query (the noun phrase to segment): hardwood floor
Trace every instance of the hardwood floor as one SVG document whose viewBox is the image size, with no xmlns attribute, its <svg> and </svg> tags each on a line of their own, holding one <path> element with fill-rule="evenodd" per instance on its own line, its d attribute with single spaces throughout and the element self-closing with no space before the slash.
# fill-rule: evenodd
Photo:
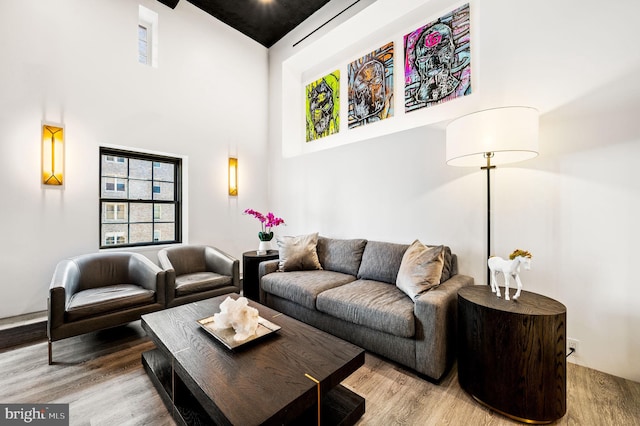
<svg viewBox="0 0 640 426">
<path fill-rule="evenodd" d="M 398 425 L 466 425 L 470 426 L 487 425 L 497 426 L 522 424 L 492 411 L 477 402 L 459 387 L 456 367 L 437 385 L 427 382 L 414 373 L 371 354 L 367 353 L 364 366 L 351 375 L 343 384 L 366 399 L 366 412 L 358 425 Z M 613 426 L 629 426 L 640 425 L 640 384 L 583 367 L 567 363 L 567 412 L 564 417 L 551 424 L 558 425 Z"/>
<path fill-rule="evenodd" d="M 141 353 L 154 347 L 137 322 L 124 327 L 79 336 L 54 343 L 54 366 L 47 365 L 47 343 L 43 341 L 0 351 L 0 403 L 70 403 L 70 425 L 171 425 L 175 424 L 143 369 L 140 360 Z M 488 425 L 495 426 L 520 424 L 483 407 L 460 388 L 455 367 L 438 385 L 429 382 L 401 366 L 367 353 L 365 364 L 342 384 L 366 398 L 366 412 L 357 425 Z M 554 425 L 625 426 L 640 425 L 640 384 L 572 364 L 567 365 L 567 414 Z"/>
</svg>

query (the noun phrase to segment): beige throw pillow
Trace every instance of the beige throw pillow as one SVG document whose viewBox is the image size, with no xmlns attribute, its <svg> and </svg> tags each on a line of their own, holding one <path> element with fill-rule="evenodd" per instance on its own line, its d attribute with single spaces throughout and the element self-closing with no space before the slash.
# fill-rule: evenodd
<svg viewBox="0 0 640 426">
<path fill-rule="evenodd" d="M 316 248 L 318 239 L 318 233 L 315 233 L 307 235 L 277 237 L 276 241 L 279 251 L 279 270 L 284 272 L 288 271 L 305 270 L 311 270 L 322 269 L 318 257 Z"/>
<path fill-rule="evenodd" d="M 414 300 L 422 294 L 435 286 L 439 285 L 444 265 L 444 246 L 430 247 L 424 245 L 417 239 L 404 253 L 398 273 L 396 283 L 397 287 Z"/>
</svg>

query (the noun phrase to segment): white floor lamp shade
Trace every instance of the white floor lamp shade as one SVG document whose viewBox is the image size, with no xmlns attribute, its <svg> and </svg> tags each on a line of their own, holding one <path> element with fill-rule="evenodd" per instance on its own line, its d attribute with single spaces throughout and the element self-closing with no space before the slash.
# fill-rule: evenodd
<svg viewBox="0 0 640 426">
<path fill-rule="evenodd" d="M 452 121 L 446 128 L 446 161 L 448 165 L 467 167 L 479 167 L 487 171 L 487 257 L 491 256 L 491 221 L 490 170 L 498 165 L 521 161 L 532 158 L 538 155 L 538 135 L 539 119 L 537 110 L 529 107 L 515 106 L 490 109 L 468 114 Z M 487 268 L 487 285 L 491 277 Z"/>
<path fill-rule="evenodd" d="M 504 107 L 480 111 L 466 115 L 454 120 L 446 128 L 446 163 L 453 166 L 474 167 L 486 166 L 488 152 L 490 154 L 492 165 L 506 164 L 521 161 L 535 157 L 538 153 L 538 111 L 532 107 Z"/>
</svg>

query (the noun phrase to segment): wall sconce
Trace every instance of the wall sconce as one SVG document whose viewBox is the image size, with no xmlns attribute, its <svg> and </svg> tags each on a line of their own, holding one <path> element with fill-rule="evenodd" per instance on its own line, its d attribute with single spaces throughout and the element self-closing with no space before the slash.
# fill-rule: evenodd
<svg viewBox="0 0 640 426">
<path fill-rule="evenodd" d="M 230 196 L 238 196 L 238 159 L 236 158 L 230 157 L 228 163 L 228 192 Z"/>
<path fill-rule="evenodd" d="M 52 125 L 42 124 L 42 183 L 45 185 L 63 185 L 64 161 L 64 128 Z"/>
</svg>

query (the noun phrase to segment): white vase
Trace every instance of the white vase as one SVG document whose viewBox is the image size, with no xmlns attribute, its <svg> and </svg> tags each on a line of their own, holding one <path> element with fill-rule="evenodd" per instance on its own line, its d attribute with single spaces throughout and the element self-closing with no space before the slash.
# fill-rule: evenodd
<svg viewBox="0 0 640 426">
<path fill-rule="evenodd" d="M 269 241 L 260 241 L 259 246 L 257 252 L 258 255 L 263 255 L 267 254 L 268 250 L 272 249 L 271 248 L 271 242 Z"/>
</svg>

